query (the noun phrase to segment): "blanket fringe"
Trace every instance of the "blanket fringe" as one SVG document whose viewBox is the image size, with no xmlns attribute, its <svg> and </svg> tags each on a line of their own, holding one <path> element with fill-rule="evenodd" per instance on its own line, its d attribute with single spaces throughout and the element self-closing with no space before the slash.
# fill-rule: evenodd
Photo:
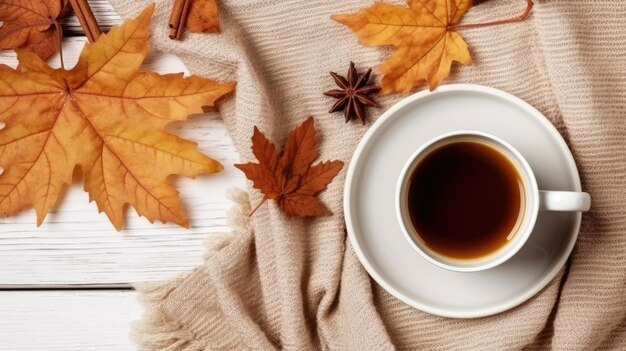
<svg viewBox="0 0 626 351">
<path fill-rule="evenodd" d="M 227 233 L 212 235 L 207 241 L 205 245 L 206 251 L 204 256 L 205 262 L 210 256 L 219 251 L 230 243 L 234 236 L 238 234 L 251 229 L 250 219 L 249 214 L 251 210 L 251 206 L 249 200 L 248 193 L 238 188 L 230 188 L 227 193 L 228 198 L 234 202 L 234 206 L 228 210 L 227 217 L 227 221 L 231 231 Z"/>
<path fill-rule="evenodd" d="M 145 310 L 140 320 L 133 323 L 132 328 L 132 337 L 137 343 L 140 350 L 155 350 L 170 351 L 193 350 L 204 350 L 204 347 L 194 333 L 186 329 L 179 323 L 167 319 L 160 309 L 161 304 L 165 301 L 172 291 L 179 287 L 189 273 L 185 273 L 174 279 L 164 282 L 154 282 L 134 284 L 135 289 L 138 293 L 138 297 Z M 250 224 L 249 213 L 251 208 L 247 192 L 240 189 L 235 188 L 228 191 L 228 197 L 234 202 L 234 206 L 228 211 L 228 222 L 231 232 L 211 236 L 206 245 L 205 260 L 213 254 L 228 245 L 236 234 L 251 229 Z"/>
<path fill-rule="evenodd" d="M 169 295 L 184 279 L 187 274 L 184 274 L 171 281 L 135 284 L 135 288 L 138 293 L 138 297 L 145 309 L 144 313 L 141 320 L 134 322 L 132 326 L 132 337 L 138 344 L 139 350 L 153 350 L 174 351 L 190 349 L 197 339 L 193 333 L 183 328 L 183 326 L 167 319 L 159 309 L 160 305 Z"/>
</svg>

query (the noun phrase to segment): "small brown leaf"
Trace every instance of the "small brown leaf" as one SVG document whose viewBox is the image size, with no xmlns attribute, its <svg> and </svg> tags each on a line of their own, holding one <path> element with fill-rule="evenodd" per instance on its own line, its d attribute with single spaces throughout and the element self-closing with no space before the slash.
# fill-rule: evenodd
<svg viewBox="0 0 626 351">
<path fill-rule="evenodd" d="M 186 28 L 191 32 L 204 32 L 215 33 L 220 32 L 217 0 L 191 0 L 191 5 L 186 23 Z"/>
<path fill-rule="evenodd" d="M 34 53 L 44 60 L 46 60 L 59 50 L 61 33 L 57 20 L 62 13 L 67 4 L 67 0 L 26 1 L 6 0 L 0 0 L 0 19 L 3 23 L 0 29 L 0 49 L 25 49 Z"/>
<path fill-rule="evenodd" d="M 326 188 L 343 167 L 343 161 L 325 161 L 312 166 L 312 164 L 319 155 L 313 117 L 309 117 L 304 123 L 291 132 L 280 155 L 277 152 L 276 146 L 271 143 L 255 126 L 252 138 L 252 150 L 259 163 L 236 164 L 235 166 L 244 172 L 247 178 L 253 182 L 253 187 L 260 190 L 265 196 L 257 208 L 268 199 L 276 200 L 285 214 L 303 217 L 310 216 L 323 216 L 332 214 L 330 210 L 315 196 Z"/>
</svg>

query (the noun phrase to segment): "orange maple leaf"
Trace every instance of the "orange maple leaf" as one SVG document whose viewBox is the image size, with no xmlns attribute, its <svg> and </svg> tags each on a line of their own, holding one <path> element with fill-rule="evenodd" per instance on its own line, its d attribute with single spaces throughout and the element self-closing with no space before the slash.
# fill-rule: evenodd
<svg viewBox="0 0 626 351">
<path fill-rule="evenodd" d="M 214 33 L 219 32 L 219 18 L 218 13 L 217 0 L 191 0 L 190 10 L 186 22 L 186 28 L 191 32 L 205 32 Z"/>
<path fill-rule="evenodd" d="M 385 3 L 377 3 L 353 14 L 341 15 L 332 15 L 332 19 L 349 27 L 356 35 L 362 44 L 368 46 L 393 46 L 394 50 L 390 57 L 378 67 L 383 76 L 381 83 L 381 95 L 396 92 L 407 93 L 420 86 L 426 80 L 431 90 L 438 86 L 442 80 L 449 76 L 451 65 L 454 60 L 464 64 L 471 64 L 472 60 L 466 42 L 453 28 L 472 5 L 472 0 L 407 0 L 409 8 Z"/>
<path fill-rule="evenodd" d="M 4 22 L 0 30 L 0 49 L 24 49 L 33 52 L 43 59 L 46 60 L 59 50 L 60 46 L 61 30 L 57 20 L 62 14 L 67 4 L 67 0 L 26 1 L 20 0 L 0 0 L 0 21 Z"/>
<path fill-rule="evenodd" d="M 332 214 L 329 209 L 315 196 L 326 188 L 343 167 L 343 162 L 337 160 L 322 162 L 312 165 L 319 155 L 317 148 L 316 132 L 313 117 L 309 117 L 303 124 L 293 130 L 288 137 L 282 152 L 278 153 L 275 145 L 270 142 L 255 126 L 252 138 L 252 150 L 259 163 L 236 164 L 235 166 L 244 172 L 253 183 L 253 187 L 260 190 L 264 195 L 264 199 L 252 212 L 253 214 L 267 199 L 276 200 L 285 214 L 303 217 L 310 216 L 322 216 Z"/>
<path fill-rule="evenodd" d="M 180 74 L 161 75 L 151 72 L 137 72 L 148 51 L 148 28 L 154 9 L 152 4 L 138 17 L 112 29 L 92 44 L 86 44 L 75 67 L 71 70 L 53 69 L 32 53 L 18 52 L 21 71 L 0 64 L 0 120 L 6 123 L 6 127 L 0 134 L 0 165 L 6 169 L 0 177 L 0 214 L 7 217 L 33 205 L 39 225 L 59 198 L 62 191 L 71 181 L 74 168 L 79 166 L 85 176 L 85 189 L 118 230 L 122 228 L 124 207 L 128 203 L 149 220 L 171 221 L 187 227 L 188 221 L 175 188 L 166 181 L 173 174 L 193 177 L 200 173 L 218 172 L 223 168 L 218 162 L 200 153 L 194 143 L 166 132 L 162 129 L 171 122 L 185 120 L 189 114 L 202 113 L 202 106 L 211 106 L 220 97 L 234 89 L 235 82 L 222 84 L 195 76 L 185 78 Z"/>
</svg>

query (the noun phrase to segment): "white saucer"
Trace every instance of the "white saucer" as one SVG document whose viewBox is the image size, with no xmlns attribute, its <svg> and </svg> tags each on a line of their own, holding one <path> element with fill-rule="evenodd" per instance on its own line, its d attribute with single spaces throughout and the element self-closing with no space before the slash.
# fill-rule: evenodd
<svg viewBox="0 0 626 351">
<path fill-rule="evenodd" d="M 463 129 L 483 131 L 504 139 L 520 151 L 534 170 L 540 190 L 581 191 L 579 176 L 573 157 L 559 133 L 543 115 L 527 103 L 507 93 L 491 88 L 474 85 L 445 85 L 432 92 L 424 91 L 408 97 L 392 107 L 377 120 L 358 145 L 348 170 L 344 198 L 344 208 L 348 234 L 359 259 L 375 281 L 397 298 L 418 309 L 437 315 L 458 318 L 472 318 L 492 315 L 517 306 L 536 294 L 552 280 L 566 261 L 573 248 L 580 226 L 581 212 L 541 212 L 534 230 L 524 248 L 503 265 L 485 271 L 470 273 L 454 272 L 439 268 L 423 259 L 409 244 L 403 235 L 395 214 L 395 188 L 402 168 L 411 154 L 425 142 L 440 134 Z"/>
</svg>

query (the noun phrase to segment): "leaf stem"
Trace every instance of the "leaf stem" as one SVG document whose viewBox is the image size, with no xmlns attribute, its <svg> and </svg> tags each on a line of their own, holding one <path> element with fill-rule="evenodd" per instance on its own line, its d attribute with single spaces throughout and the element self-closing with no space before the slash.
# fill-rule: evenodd
<svg viewBox="0 0 626 351">
<path fill-rule="evenodd" d="M 63 41 L 63 35 L 62 28 L 58 20 L 54 20 L 53 23 L 56 28 L 58 34 L 59 40 L 59 52 L 60 58 L 61 68 L 65 70 L 63 52 L 63 47 L 62 49 Z"/>
<path fill-rule="evenodd" d="M 264 197 L 260 203 L 249 213 L 249 217 L 250 217 L 269 199 L 266 197 Z"/>
<path fill-rule="evenodd" d="M 527 6 L 524 12 L 520 15 L 515 17 L 488 22 L 480 23 L 457 24 L 449 25 L 447 29 L 449 30 L 468 29 L 500 25 L 504 24 L 520 22 L 524 21 L 530 14 L 534 4 L 532 0 L 527 0 Z"/>
</svg>

